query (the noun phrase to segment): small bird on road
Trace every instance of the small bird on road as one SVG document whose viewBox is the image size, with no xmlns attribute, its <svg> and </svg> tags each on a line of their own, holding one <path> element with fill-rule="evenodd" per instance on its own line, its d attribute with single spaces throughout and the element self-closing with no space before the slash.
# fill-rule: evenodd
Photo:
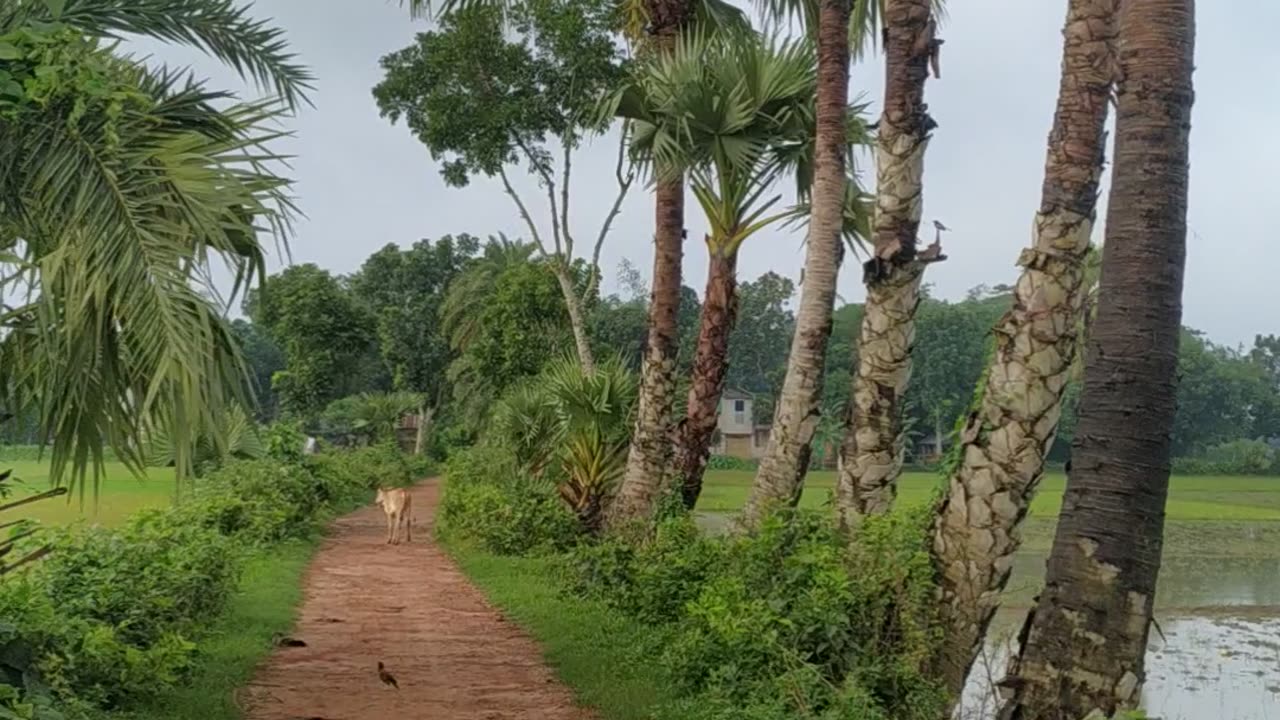
<svg viewBox="0 0 1280 720">
<path fill-rule="evenodd" d="M 378 669 L 378 674 L 381 682 L 398 690 L 398 684 L 395 678 L 391 673 L 387 671 L 383 663 L 380 660 L 377 665 Z"/>
</svg>

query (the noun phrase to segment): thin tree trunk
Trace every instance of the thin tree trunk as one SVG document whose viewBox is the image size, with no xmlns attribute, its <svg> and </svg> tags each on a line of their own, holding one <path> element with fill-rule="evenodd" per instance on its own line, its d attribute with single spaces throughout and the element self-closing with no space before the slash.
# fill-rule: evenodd
<svg viewBox="0 0 1280 720">
<path fill-rule="evenodd" d="M 1084 293 L 1083 280 L 1105 151 L 1105 124 L 1114 73 L 1115 0 L 1070 0 L 1065 28 L 1061 83 L 1053 128 L 1050 135 L 1040 210 L 1035 219 L 1033 247 L 1022 250 L 1019 263 L 1023 270 L 1015 289 L 1012 308 L 994 327 L 995 347 L 979 406 L 971 413 L 959 439 L 961 464 L 950 478 L 947 494 L 934 521 L 933 553 L 941 590 L 941 609 L 946 630 L 938 658 L 938 672 L 955 699 L 959 697 L 1006 585 L 1020 539 L 1018 528 L 1025 516 L 1055 436 L 1076 347 L 1076 332 Z"/>
<path fill-rule="evenodd" d="M 645 357 L 642 366 L 636 418 L 625 470 L 617 495 L 608 508 L 604 519 L 605 529 L 613 529 L 649 521 L 670 466 L 672 454 L 673 411 L 676 393 L 676 367 L 678 347 L 677 316 L 680 304 L 684 229 L 684 178 L 674 179 L 660 179 L 655 186 L 655 258 Z M 645 4 L 655 47 L 662 52 L 672 52 L 680 32 L 691 18 L 693 6 L 690 0 L 646 0 Z"/>
<path fill-rule="evenodd" d="M 594 374 L 596 365 L 594 356 L 586 329 L 582 305 L 582 299 L 578 295 L 568 269 L 557 263 L 554 270 L 564 297 L 577 352 L 584 373 L 589 375 Z"/>
<path fill-rule="evenodd" d="M 850 55 L 849 34 L 850 0 L 821 0 L 819 9 L 815 157 L 815 166 L 803 283 L 788 365 L 778 403 L 767 449 L 761 461 L 742 519 L 748 527 L 756 526 L 773 505 L 798 502 L 812 451 L 811 443 L 819 422 L 825 358 L 831 331 L 837 277 L 842 254 L 841 233 L 846 190 L 846 115 Z"/>
<path fill-rule="evenodd" d="M 886 66 L 885 109 L 880 122 L 877 149 L 876 210 L 873 231 L 875 256 L 866 266 L 867 297 L 861 328 L 846 431 L 840 450 L 843 457 L 837 485 L 837 508 L 846 521 L 865 514 L 886 512 L 892 504 L 903 463 L 904 445 L 902 418 L 904 398 L 912 372 L 911 356 L 924 262 L 915 257 L 922 209 L 924 158 L 934 121 L 928 114 L 923 95 L 931 58 L 936 58 L 938 49 L 930 0 L 886 0 L 884 13 Z"/>
<path fill-rule="evenodd" d="M 718 423 L 720 402 L 728 369 L 729 340 L 736 322 L 738 307 L 736 276 L 737 253 L 733 252 L 727 257 L 713 251 L 709 258 L 708 276 L 701 316 L 698 342 L 694 359 L 686 415 L 679 428 L 679 444 L 677 448 L 677 469 L 682 475 L 682 498 L 686 508 L 693 509 L 699 496 L 710 450 L 711 440 Z"/>
<path fill-rule="evenodd" d="M 1118 710 L 1137 707 L 1145 678 L 1144 661 L 1161 558 L 1164 512 L 1170 473 L 1171 436 L 1176 408 L 1177 368 L 1186 248 L 1190 118 L 1193 101 L 1194 0 L 1122 0 L 1120 15 L 1115 166 L 1109 203 L 1097 316 L 1093 322 L 1071 469 L 1043 592 L 1030 616 L 1020 657 L 1012 665 L 1008 684 L 1014 693 L 1001 714 L 1012 720 L 1083 718 L 1096 710 L 1109 717 Z"/>
</svg>

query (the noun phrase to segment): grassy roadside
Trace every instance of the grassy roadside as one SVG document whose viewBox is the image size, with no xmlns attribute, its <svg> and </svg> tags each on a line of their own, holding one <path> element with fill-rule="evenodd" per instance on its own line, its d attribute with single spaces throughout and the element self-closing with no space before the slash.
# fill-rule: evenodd
<svg viewBox="0 0 1280 720">
<path fill-rule="evenodd" d="M 320 541 L 319 535 L 314 539 L 281 545 L 249 561 L 245 568 L 238 592 L 225 613 L 200 642 L 201 653 L 189 682 L 155 698 L 144 706 L 105 716 L 103 720 L 241 720 L 242 712 L 236 704 L 235 692 L 247 684 L 261 661 L 270 653 L 273 634 L 291 629 L 302 594 L 302 576 Z"/>
<path fill-rule="evenodd" d="M 662 678 L 662 671 L 653 660 L 668 639 L 661 629 L 641 624 L 598 603 L 562 596 L 548 559 L 499 557 L 459 541 L 440 541 L 469 577 L 495 605 L 537 639 L 550 666 L 573 691 L 580 704 L 597 709 L 603 720 L 650 720 L 660 708 L 673 704 L 676 695 Z"/>
</svg>

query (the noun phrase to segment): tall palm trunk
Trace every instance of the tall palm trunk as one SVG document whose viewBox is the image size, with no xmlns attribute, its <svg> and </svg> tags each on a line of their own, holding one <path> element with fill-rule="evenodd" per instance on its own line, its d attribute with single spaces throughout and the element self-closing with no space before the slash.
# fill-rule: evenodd
<svg viewBox="0 0 1280 720">
<path fill-rule="evenodd" d="M 916 258 L 916 240 L 921 218 L 924 158 L 934 123 L 923 100 L 931 57 L 936 57 L 938 45 L 930 0 L 886 0 L 884 8 L 886 70 L 885 105 L 878 131 L 876 209 L 873 230 L 875 256 L 866 268 L 867 297 L 861 328 L 846 433 L 841 446 L 840 471 L 837 484 L 837 508 L 843 518 L 887 511 L 892 503 L 903 462 L 903 400 L 912 372 L 911 351 L 924 262 Z"/>
<path fill-rule="evenodd" d="M 842 254 L 841 233 L 846 190 L 845 158 L 847 150 L 846 123 L 850 51 L 849 38 L 850 0 L 821 0 L 819 10 L 815 158 L 814 180 L 811 195 L 811 212 L 802 289 L 787 369 L 767 449 L 759 467 L 745 511 L 744 522 L 749 526 L 756 525 L 773 504 L 797 502 L 811 454 L 811 443 L 820 418 L 820 401 L 826 352 L 831 331 L 837 275 Z"/>
<path fill-rule="evenodd" d="M 582 301 L 567 268 L 557 263 L 554 271 L 564 297 L 577 352 L 580 363 L 584 372 L 588 374 L 595 374 L 595 361 L 593 352 L 591 348 L 582 307 Z"/>
<path fill-rule="evenodd" d="M 1085 717 L 1096 710 L 1105 715 L 1137 705 L 1145 677 L 1144 660 L 1161 557 L 1164 511 L 1170 472 L 1171 435 L 1176 408 L 1177 368 L 1186 239 L 1190 118 L 1193 101 L 1194 0 L 1122 0 L 1118 46 L 1122 80 L 1118 83 L 1115 164 L 1107 221 L 1097 315 L 1092 327 L 1071 469 L 1043 592 L 1028 620 L 1021 656 L 1011 667 L 1013 695 L 1002 715 L 1019 720 Z"/>
<path fill-rule="evenodd" d="M 710 253 L 708 275 L 688 398 L 686 418 L 680 423 L 677 468 L 682 477 L 682 498 L 686 508 L 691 509 L 695 506 L 701 490 L 712 438 L 719 418 L 719 407 L 727 373 L 729 340 L 736 322 L 738 307 L 736 273 L 737 249 L 726 253 L 714 250 Z"/>
<path fill-rule="evenodd" d="M 676 395 L 676 367 L 678 347 L 677 316 L 680 304 L 684 226 L 684 179 L 659 179 L 655 189 L 655 252 L 652 294 L 650 301 L 646 353 L 643 361 L 636 419 L 624 474 L 616 497 L 608 509 L 605 524 L 611 528 L 648 520 L 670 464 L 672 451 L 671 436 L 674 403 Z M 692 15 L 691 0 L 645 0 L 655 47 L 662 52 L 671 52 L 681 31 Z"/>
<path fill-rule="evenodd" d="M 1036 216 L 1032 248 L 1023 249 L 1018 263 L 1024 268 L 1015 288 L 1013 307 L 994 327 L 995 348 L 979 404 L 970 415 L 959 440 L 960 467 L 950 477 L 947 495 L 934 521 L 933 553 L 942 593 L 942 610 L 946 631 L 938 659 L 938 671 L 954 697 L 958 697 L 998 605 L 998 596 L 1006 585 L 1020 539 L 1018 531 L 1042 474 L 1045 457 L 1053 443 L 1076 348 L 1076 335 L 1084 290 L 1083 280 L 1104 157 L 1106 113 L 1114 75 L 1115 0 L 1070 0 L 1065 28 L 1062 74 L 1054 124 L 1050 135 L 1040 210 Z"/>
</svg>

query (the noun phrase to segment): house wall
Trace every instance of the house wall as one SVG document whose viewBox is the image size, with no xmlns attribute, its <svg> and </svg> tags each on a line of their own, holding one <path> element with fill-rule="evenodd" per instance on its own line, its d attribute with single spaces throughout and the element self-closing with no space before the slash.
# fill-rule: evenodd
<svg viewBox="0 0 1280 720">
<path fill-rule="evenodd" d="M 754 449 L 751 435 L 725 435 L 725 455 L 746 459 L 754 458 Z"/>
<path fill-rule="evenodd" d="M 721 400 L 718 424 L 718 428 L 723 435 L 738 435 L 747 436 L 748 442 L 754 429 L 752 400 L 746 399 L 735 399 L 725 398 Z M 742 410 L 738 411 L 737 409 L 739 402 Z"/>
</svg>

